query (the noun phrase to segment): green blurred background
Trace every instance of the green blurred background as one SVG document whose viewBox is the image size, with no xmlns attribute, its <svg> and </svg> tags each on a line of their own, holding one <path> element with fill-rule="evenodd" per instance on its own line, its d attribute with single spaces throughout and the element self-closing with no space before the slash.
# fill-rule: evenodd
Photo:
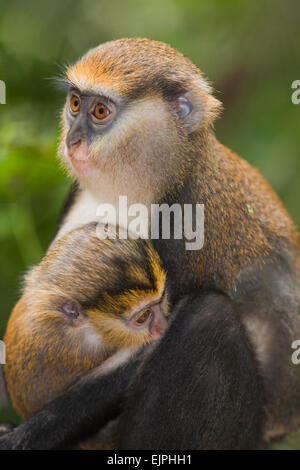
<svg viewBox="0 0 300 470">
<path fill-rule="evenodd" d="M 225 105 L 223 116 L 216 124 L 216 132 L 221 141 L 257 167 L 278 192 L 298 226 L 300 222 L 300 158 L 299 137 L 300 107 L 291 103 L 291 83 L 300 77 L 299 33 L 300 29 L 300 0 L 116 0 L 111 1 L 91 0 L 41 2 L 37 0 L 0 0 L 0 79 L 7 83 L 7 105 L 0 105 L 0 238 L 1 244 L 0 273 L 1 285 L 0 338 L 3 333 L 8 316 L 19 295 L 20 280 L 25 270 L 40 259 L 53 233 L 60 207 L 70 184 L 55 158 L 58 133 L 59 112 L 65 96 L 47 79 L 60 74 L 62 66 L 75 60 L 88 49 L 102 42 L 122 37 L 147 37 L 167 42 L 187 55 L 202 69 L 214 85 L 217 95 Z M 300 448 L 300 433 L 276 445 L 276 448 Z M 7 419 L 19 420 L 8 405 L 0 411 L 0 421 Z"/>
</svg>

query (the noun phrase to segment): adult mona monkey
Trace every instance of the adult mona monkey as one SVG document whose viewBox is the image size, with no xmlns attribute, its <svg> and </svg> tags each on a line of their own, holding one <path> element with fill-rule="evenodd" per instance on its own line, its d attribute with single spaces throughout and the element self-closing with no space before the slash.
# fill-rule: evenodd
<svg viewBox="0 0 300 470">
<path fill-rule="evenodd" d="M 220 103 L 212 96 L 210 88 L 198 68 L 180 53 L 165 44 L 145 39 L 124 39 L 103 44 L 89 52 L 67 70 L 65 81 L 69 90 L 64 110 L 60 153 L 63 163 L 76 180 L 61 217 L 57 237 L 82 224 L 96 219 L 96 208 L 101 203 L 111 203 L 117 207 L 119 195 L 126 195 L 129 203 L 181 205 L 201 203 L 205 204 L 205 242 L 202 250 L 186 250 L 185 240 L 152 240 L 162 260 L 169 279 L 173 320 L 166 334 L 151 352 L 136 358 L 139 368 L 133 360 L 100 378 L 93 374 L 45 407 L 21 427 L 0 439 L 0 448 L 56 448 L 75 442 L 103 425 L 116 413 L 121 413 L 121 449 L 244 449 L 261 447 L 266 439 L 284 434 L 298 426 L 300 415 L 300 374 L 291 361 L 291 343 L 300 336 L 299 263 L 298 236 L 294 226 L 278 198 L 256 170 L 217 141 L 211 127 L 220 110 Z"/>
</svg>

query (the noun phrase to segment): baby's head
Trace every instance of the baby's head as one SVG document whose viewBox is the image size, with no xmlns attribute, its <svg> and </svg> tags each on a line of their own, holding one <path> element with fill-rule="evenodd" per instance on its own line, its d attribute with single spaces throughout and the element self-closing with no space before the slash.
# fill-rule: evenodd
<svg viewBox="0 0 300 470">
<path fill-rule="evenodd" d="M 93 368 L 100 365 L 109 357 L 122 348 L 134 350 L 140 346 L 160 336 L 167 328 L 168 304 L 166 290 L 166 275 L 162 267 L 160 259 L 150 243 L 144 240 L 99 239 L 97 235 L 95 222 L 71 231 L 56 242 L 41 262 L 28 273 L 25 279 L 24 292 L 22 303 L 25 314 L 19 315 L 18 309 L 14 311 L 9 321 L 5 338 L 7 349 L 7 363 L 5 367 L 5 374 L 8 391 L 17 410 L 26 418 L 77 379 Z"/>
</svg>

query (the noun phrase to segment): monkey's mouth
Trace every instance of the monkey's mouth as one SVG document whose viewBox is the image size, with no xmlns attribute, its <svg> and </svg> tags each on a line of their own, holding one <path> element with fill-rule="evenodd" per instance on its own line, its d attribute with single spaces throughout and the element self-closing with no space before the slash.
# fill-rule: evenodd
<svg viewBox="0 0 300 470">
<path fill-rule="evenodd" d="M 73 167 L 76 171 L 77 173 L 81 174 L 85 174 L 93 171 L 98 169 L 98 165 L 97 164 L 94 160 L 90 159 L 85 160 L 81 160 L 74 157 L 69 156 L 69 158 Z"/>
<path fill-rule="evenodd" d="M 91 156 L 89 152 L 88 146 L 86 142 L 82 141 L 78 145 L 74 145 L 71 147 L 66 147 L 66 151 L 65 153 L 75 171 L 80 174 L 85 174 L 93 171 L 99 169 L 99 166 L 95 160 Z"/>
</svg>

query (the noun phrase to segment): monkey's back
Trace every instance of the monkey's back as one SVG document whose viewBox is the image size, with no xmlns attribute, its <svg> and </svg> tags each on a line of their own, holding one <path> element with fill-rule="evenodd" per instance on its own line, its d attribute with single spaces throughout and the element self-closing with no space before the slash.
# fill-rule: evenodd
<svg viewBox="0 0 300 470">
<path fill-rule="evenodd" d="M 215 140 L 213 144 L 214 151 L 203 165 L 200 154 L 194 172 L 192 186 L 198 189 L 193 191 L 186 187 L 172 199 L 163 202 L 172 203 L 179 199 L 186 203 L 204 203 L 204 247 L 198 252 L 186 252 L 183 240 L 154 241 L 155 246 L 164 262 L 175 293 L 175 299 L 188 290 L 213 287 L 224 292 L 234 300 L 239 314 L 248 332 L 255 349 L 266 390 L 268 404 L 267 409 L 268 420 L 266 428 L 266 435 L 271 438 L 294 430 L 300 423 L 300 369 L 290 361 L 293 351 L 291 347 L 293 341 L 300 338 L 300 262 L 297 230 L 279 198 L 257 170 L 244 160 Z"/>
</svg>

